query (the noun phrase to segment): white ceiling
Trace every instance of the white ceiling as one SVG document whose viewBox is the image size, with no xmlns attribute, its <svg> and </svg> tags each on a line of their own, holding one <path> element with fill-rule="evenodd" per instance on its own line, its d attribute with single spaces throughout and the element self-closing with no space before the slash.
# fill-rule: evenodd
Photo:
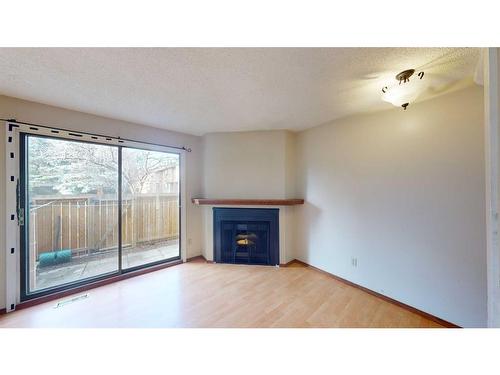
<svg viewBox="0 0 500 375">
<path fill-rule="evenodd" d="M 380 97 L 380 87 L 392 82 L 395 73 L 409 68 L 424 69 L 431 88 L 428 95 L 436 95 L 451 89 L 456 82 L 472 77 L 479 58 L 479 49 L 467 48 L 232 48 L 0 48 L 0 93 L 6 95 L 70 109 L 187 133 L 201 135 L 209 132 L 278 129 L 299 130 L 318 125 L 350 114 L 391 108 L 390 104 L 383 102 Z"/>
</svg>

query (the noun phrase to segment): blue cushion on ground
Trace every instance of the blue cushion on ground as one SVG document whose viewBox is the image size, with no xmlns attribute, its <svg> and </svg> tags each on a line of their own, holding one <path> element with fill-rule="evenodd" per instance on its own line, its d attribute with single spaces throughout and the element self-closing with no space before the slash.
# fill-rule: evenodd
<svg viewBox="0 0 500 375">
<path fill-rule="evenodd" d="M 58 251 L 43 253 L 39 255 L 39 267 L 44 267 L 56 265 L 63 263 L 70 262 L 72 255 L 71 250 L 67 249 Z"/>
</svg>

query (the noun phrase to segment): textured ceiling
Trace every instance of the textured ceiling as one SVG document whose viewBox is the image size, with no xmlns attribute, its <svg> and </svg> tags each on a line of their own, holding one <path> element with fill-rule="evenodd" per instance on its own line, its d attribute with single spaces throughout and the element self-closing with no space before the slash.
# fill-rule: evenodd
<svg viewBox="0 0 500 375">
<path fill-rule="evenodd" d="M 480 53 L 479 49 L 467 48 L 233 48 L 0 48 L 0 94 L 109 117 L 199 135 L 210 132 L 273 129 L 299 130 L 318 125 L 349 114 L 392 108 L 380 98 L 380 87 L 392 82 L 395 74 L 404 69 L 412 68 L 425 70 L 430 89 L 423 97 L 437 95 L 450 90 L 459 82 L 472 78 Z"/>
</svg>

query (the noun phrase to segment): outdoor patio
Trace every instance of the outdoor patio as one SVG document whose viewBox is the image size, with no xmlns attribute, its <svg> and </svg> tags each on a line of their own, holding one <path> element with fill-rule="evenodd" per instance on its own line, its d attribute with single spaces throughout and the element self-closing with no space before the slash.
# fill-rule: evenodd
<svg viewBox="0 0 500 375">
<path fill-rule="evenodd" d="M 55 196 L 51 197 L 43 196 L 32 198 L 29 220 L 30 239 L 29 264 L 30 269 L 29 280 L 29 291 L 34 292 L 116 272 L 118 268 L 118 201 L 112 197 L 79 194 L 81 195 Z M 123 250 L 122 265 L 123 270 L 135 267 L 177 257 L 179 253 L 178 193 L 146 193 L 132 196 L 122 202 L 122 231 L 121 242 Z M 60 252 L 59 264 L 50 257 Z M 67 255 L 69 261 L 63 261 Z"/>
<path fill-rule="evenodd" d="M 36 267 L 36 276 L 34 289 L 39 290 L 93 277 L 117 271 L 118 267 L 118 250 L 109 250 L 89 255 L 77 257 L 73 257 L 70 262 L 48 267 Z M 173 240 L 152 244 L 125 248 L 123 249 L 122 268 L 126 269 L 158 261 L 173 258 L 179 255 L 179 244 L 178 240 Z"/>
</svg>

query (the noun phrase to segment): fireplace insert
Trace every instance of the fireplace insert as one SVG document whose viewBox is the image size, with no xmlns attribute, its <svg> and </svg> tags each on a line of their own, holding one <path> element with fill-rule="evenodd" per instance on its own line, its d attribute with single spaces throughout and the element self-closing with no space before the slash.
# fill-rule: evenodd
<svg viewBox="0 0 500 375">
<path fill-rule="evenodd" d="M 219 263 L 247 264 L 268 265 L 275 265 L 279 264 L 279 209 L 229 208 L 214 208 L 214 249 L 215 261 Z"/>
</svg>

